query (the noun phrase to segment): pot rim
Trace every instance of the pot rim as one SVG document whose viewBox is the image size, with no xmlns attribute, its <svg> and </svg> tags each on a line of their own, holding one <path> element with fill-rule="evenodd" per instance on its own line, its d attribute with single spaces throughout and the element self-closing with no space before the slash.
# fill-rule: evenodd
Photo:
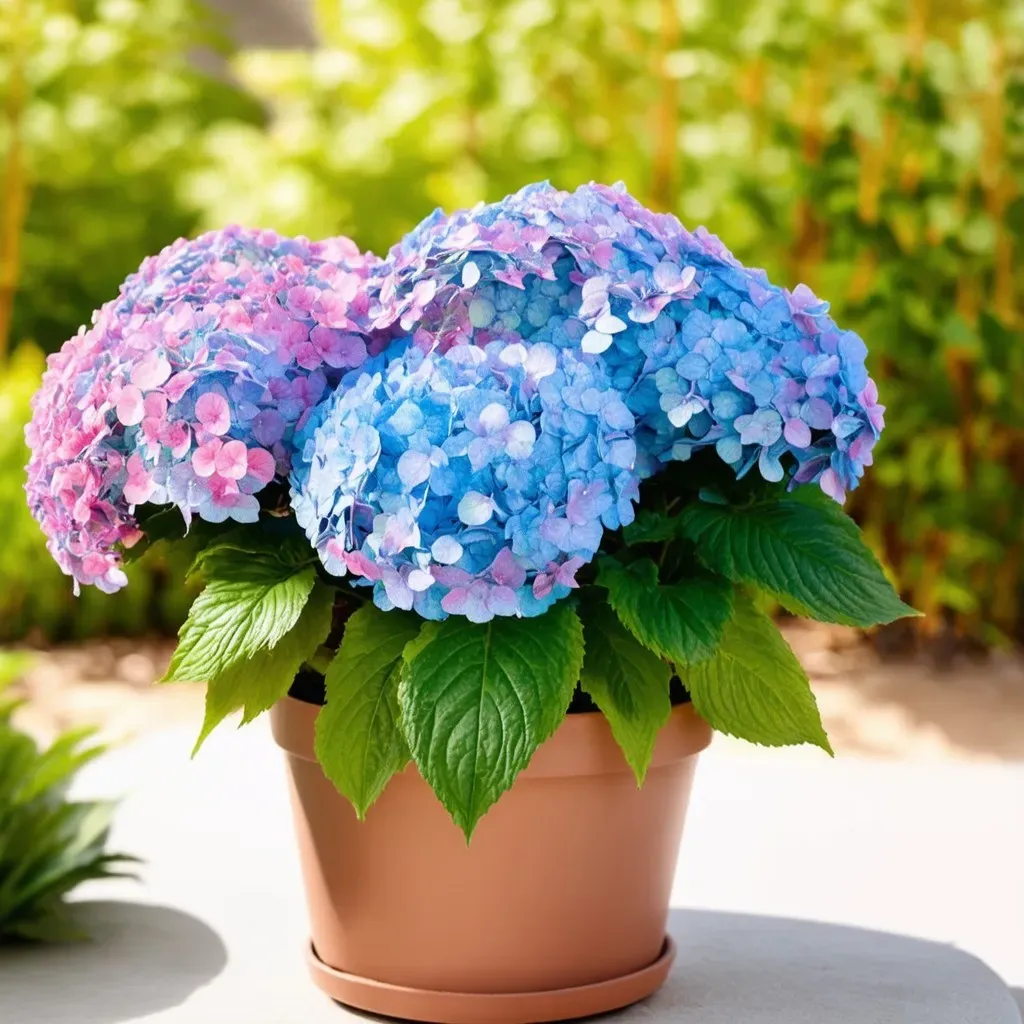
<svg viewBox="0 0 1024 1024">
<path fill-rule="evenodd" d="M 518 781 L 542 778 L 632 773 L 604 715 L 600 711 L 567 715 L 554 734 L 539 747 L 528 765 L 518 776 Z M 690 702 L 673 707 L 669 720 L 658 735 L 650 765 L 653 770 L 697 754 L 708 746 L 712 737 L 712 730 L 696 712 Z M 314 724 L 321 707 L 286 696 L 274 704 L 270 714 L 273 736 L 278 745 L 291 755 L 306 761 L 315 762 L 314 745 Z"/>
<path fill-rule="evenodd" d="M 307 966 L 314 983 L 332 998 L 346 1005 L 401 1019 L 462 1024 L 485 1022 L 489 1024 L 512 1024 L 523 1021 L 537 1022 L 570 1020 L 602 1014 L 630 1005 L 654 992 L 664 983 L 676 958 L 676 943 L 667 933 L 659 955 L 655 961 L 635 971 L 600 981 L 559 989 L 505 993 L 455 992 L 423 989 L 382 982 L 338 970 L 321 961 L 311 943 L 307 950 Z"/>
</svg>

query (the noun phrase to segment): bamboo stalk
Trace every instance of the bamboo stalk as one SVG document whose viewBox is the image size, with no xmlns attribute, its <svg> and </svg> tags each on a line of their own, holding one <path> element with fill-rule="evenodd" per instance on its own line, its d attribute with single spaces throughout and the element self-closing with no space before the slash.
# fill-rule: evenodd
<svg viewBox="0 0 1024 1024">
<path fill-rule="evenodd" d="M 756 161 L 764 147 L 765 127 L 764 103 L 767 72 L 765 59 L 761 55 L 757 55 L 744 67 L 739 78 L 737 91 L 745 109 L 750 113 L 752 134 L 751 143 L 751 155 Z"/>
<path fill-rule="evenodd" d="M 998 232 L 995 254 L 995 279 L 993 297 L 993 307 L 996 314 L 1005 324 L 1012 326 L 1016 324 L 1018 317 L 1016 294 L 1014 247 L 1014 238 L 1010 231 L 1001 222 Z"/>
<path fill-rule="evenodd" d="M 984 150 L 979 175 L 980 184 L 984 190 L 986 210 L 997 226 L 997 237 L 994 257 L 993 310 L 1004 323 L 1012 326 L 1017 320 L 1014 254 L 1014 236 L 1005 223 L 1005 212 L 1018 190 L 1006 164 L 1005 47 L 1001 40 L 995 44 L 990 86 L 982 100 L 984 113 L 985 137 Z"/>
<path fill-rule="evenodd" d="M 940 632 L 943 622 L 938 596 L 938 584 L 944 571 L 949 552 L 951 537 L 947 532 L 939 529 L 933 529 L 928 532 L 923 548 L 923 565 L 913 594 L 914 604 L 925 616 L 915 624 L 927 635 L 935 635 Z"/>
<path fill-rule="evenodd" d="M 869 297 L 874 287 L 879 266 L 879 258 L 877 248 L 873 245 L 868 245 L 859 252 L 847 289 L 846 298 L 849 303 L 856 304 L 863 302 Z"/>
<path fill-rule="evenodd" d="M 909 67 L 915 72 L 922 70 L 924 50 L 928 35 L 929 0 L 911 0 L 907 30 L 907 50 Z"/>
<path fill-rule="evenodd" d="M 795 112 L 794 121 L 801 130 L 801 154 L 804 164 L 811 169 L 820 165 L 825 146 L 825 132 L 821 117 L 825 90 L 825 76 L 820 64 L 820 57 L 814 56 L 805 71 L 800 91 L 801 103 Z M 823 258 L 827 242 L 827 230 L 810 198 L 804 193 L 798 202 L 796 212 L 795 240 L 792 255 L 793 279 L 813 285 L 817 269 Z"/>
<path fill-rule="evenodd" d="M 874 225 L 878 223 L 881 193 L 885 182 L 886 166 L 896 140 L 898 124 L 892 111 L 886 113 L 883 121 L 882 136 L 878 141 L 872 141 L 859 133 L 856 137 L 856 146 L 860 161 L 860 172 L 858 182 L 858 214 L 861 221 L 868 225 Z"/>
<path fill-rule="evenodd" d="M 1021 579 L 1022 545 L 1019 541 L 1009 547 L 995 571 L 993 581 L 992 612 L 994 621 L 997 627 L 1007 634 L 1012 634 L 1019 621 L 1020 587 Z"/>
<path fill-rule="evenodd" d="M 9 143 L 2 190 L 3 220 L 0 226 L 0 366 L 4 365 L 10 346 L 10 337 L 15 297 L 20 276 L 21 243 L 28 203 L 28 184 L 24 163 L 21 123 L 26 101 L 25 67 L 28 54 L 27 37 L 28 33 L 27 0 L 13 0 L 9 23 L 12 40 L 7 102 L 5 106 Z"/>
<path fill-rule="evenodd" d="M 660 0 L 660 23 L 656 62 L 659 99 L 655 109 L 655 151 L 653 155 L 650 194 L 652 205 L 661 210 L 671 209 L 675 204 L 679 125 L 679 85 L 668 69 L 671 52 L 679 46 L 682 28 L 675 0 Z"/>
</svg>

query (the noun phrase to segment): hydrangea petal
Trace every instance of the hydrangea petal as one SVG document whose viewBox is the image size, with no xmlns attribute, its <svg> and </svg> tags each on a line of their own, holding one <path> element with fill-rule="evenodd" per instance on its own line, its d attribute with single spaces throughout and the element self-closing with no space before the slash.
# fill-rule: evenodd
<svg viewBox="0 0 1024 1024">
<path fill-rule="evenodd" d="M 494 502 L 490 496 L 471 490 L 466 493 L 460 500 L 458 506 L 458 514 L 460 521 L 469 526 L 479 526 L 489 521 L 494 511 Z"/>
</svg>

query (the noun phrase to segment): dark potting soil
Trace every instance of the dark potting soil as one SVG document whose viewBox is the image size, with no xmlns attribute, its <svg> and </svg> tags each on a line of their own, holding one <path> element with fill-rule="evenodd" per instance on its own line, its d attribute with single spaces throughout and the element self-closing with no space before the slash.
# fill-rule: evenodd
<svg viewBox="0 0 1024 1024">
<path fill-rule="evenodd" d="M 600 710 L 596 704 L 589 695 L 577 686 L 568 710 L 568 714 L 596 712 Z M 672 706 L 676 706 L 690 702 L 690 695 L 677 677 L 673 677 L 670 684 L 670 698 Z"/>
<path fill-rule="evenodd" d="M 325 684 L 323 675 L 308 668 L 303 668 L 298 673 L 289 691 L 289 696 L 303 702 L 321 706 L 326 702 L 325 695 Z"/>
<path fill-rule="evenodd" d="M 288 695 L 303 702 L 319 705 L 325 704 L 325 691 L 324 678 L 321 674 L 310 669 L 303 669 L 298 673 Z M 568 710 L 568 714 L 596 712 L 600 709 L 581 688 L 577 687 Z M 690 702 L 690 697 L 679 678 L 673 677 L 670 686 L 670 698 L 673 706 Z"/>
</svg>

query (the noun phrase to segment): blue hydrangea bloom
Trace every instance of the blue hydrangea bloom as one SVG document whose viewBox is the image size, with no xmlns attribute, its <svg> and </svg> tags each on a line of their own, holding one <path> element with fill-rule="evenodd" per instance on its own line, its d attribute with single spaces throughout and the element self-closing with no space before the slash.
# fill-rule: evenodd
<svg viewBox="0 0 1024 1024">
<path fill-rule="evenodd" d="M 638 468 L 641 477 L 655 473 L 663 462 L 688 459 L 695 450 L 711 446 L 741 476 L 755 467 L 769 481 L 816 482 L 838 501 L 857 484 L 884 423 L 877 392 L 864 367 L 866 348 L 857 334 L 840 330 L 828 315 L 828 307 L 802 285 L 793 292 L 771 285 L 763 271 L 744 268 L 717 239 L 701 228 L 691 234 L 674 216 L 649 212 L 619 186 L 587 185 L 569 194 L 539 183 L 496 203 L 451 215 L 433 214 L 392 250 L 386 265 L 377 327 L 397 323 L 425 348 L 479 343 L 480 332 L 514 343 L 523 325 L 542 321 L 557 290 L 559 310 L 547 333 L 551 343 L 597 360 L 637 419 Z M 504 311 L 494 295 L 479 294 L 490 282 L 529 295 L 527 302 L 504 298 L 519 320 L 490 315 Z"/>
<path fill-rule="evenodd" d="M 428 619 L 455 613 L 481 623 L 497 615 L 537 615 L 575 586 L 575 572 L 596 554 L 604 531 L 631 521 L 637 490 L 633 418 L 601 368 L 543 341 L 507 343 L 495 338 L 483 346 L 465 345 L 424 353 L 415 344 L 399 342 L 348 377 L 303 428 L 292 474 L 292 502 L 298 519 L 332 575 L 352 574 L 357 584 L 372 583 L 378 607 L 412 609 Z"/>
<path fill-rule="evenodd" d="M 378 606 L 412 608 L 428 618 L 455 612 L 483 622 L 496 614 L 537 614 L 574 584 L 575 571 L 598 552 L 604 531 L 631 522 L 640 479 L 709 446 L 741 476 L 754 468 L 767 480 L 816 481 L 837 499 L 855 486 L 882 426 L 881 407 L 864 367 L 865 348 L 856 335 L 839 331 L 807 288 L 789 293 L 742 266 L 706 231 L 688 232 L 673 216 L 652 214 L 621 189 L 590 185 L 568 194 L 542 184 L 530 186 L 502 201 L 447 216 L 435 212 L 395 247 L 378 273 L 371 314 L 374 336 L 394 339 L 385 353 L 347 377 L 306 424 L 292 477 L 294 508 L 329 571 L 373 584 Z"/>
</svg>

